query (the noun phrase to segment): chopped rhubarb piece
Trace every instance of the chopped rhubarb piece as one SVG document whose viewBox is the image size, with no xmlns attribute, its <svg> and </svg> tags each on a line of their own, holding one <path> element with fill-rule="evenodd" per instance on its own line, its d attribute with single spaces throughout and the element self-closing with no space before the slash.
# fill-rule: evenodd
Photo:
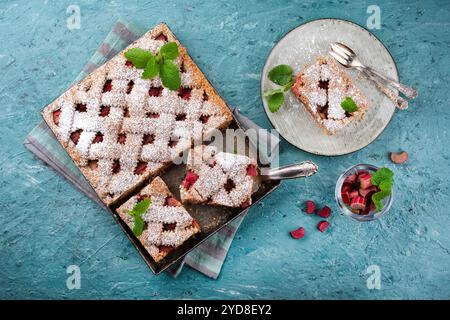
<svg viewBox="0 0 450 320">
<path fill-rule="evenodd" d="M 163 88 L 161 87 L 151 87 L 148 92 L 149 96 L 156 97 L 160 96 L 163 90 Z"/>
<path fill-rule="evenodd" d="M 134 65 L 131 61 L 127 60 L 125 64 L 125 66 L 129 67 L 133 67 Z"/>
<path fill-rule="evenodd" d="M 140 160 L 137 164 L 137 165 L 134 171 L 135 174 L 140 175 L 144 173 L 147 167 L 147 162 L 141 161 Z"/>
<path fill-rule="evenodd" d="M 171 148 L 175 147 L 178 143 L 178 140 L 170 140 L 168 144 L 169 147 Z"/>
<path fill-rule="evenodd" d="M 298 229 L 290 232 L 291 236 L 295 239 L 299 239 L 303 237 L 304 237 L 305 233 L 305 229 L 302 227 L 301 227 Z"/>
<path fill-rule="evenodd" d="M 351 174 L 353 175 L 349 175 L 345 180 L 344 183 L 348 184 L 352 184 L 356 182 L 357 178 L 357 174 Z"/>
<path fill-rule="evenodd" d="M 344 204 L 350 204 L 350 198 L 349 191 L 347 190 L 342 189 L 341 193 L 341 197 Z"/>
<path fill-rule="evenodd" d="M 364 209 L 364 208 L 366 204 L 366 200 L 365 198 L 361 196 L 357 196 L 357 197 L 351 199 L 350 207 L 354 210 L 359 210 Z"/>
<path fill-rule="evenodd" d="M 96 136 L 94 138 L 92 143 L 95 144 L 95 143 L 99 143 L 103 141 L 103 134 L 99 132 L 97 132 Z"/>
<path fill-rule="evenodd" d="M 330 223 L 324 220 L 323 220 L 318 223 L 317 227 L 320 232 L 325 232 L 330 225 Z"/>
<path fill-rule="evenodd" d="M 155 138 L 154 134 L 145 134 L 143 137 L 143 145 L 152 144 L 154 142 Z"/>
<path fill-rule="evenodd" d="M 164 253 L 167 254 L 174 250 L 174 248 L 175 247 L 162 245 L 158 247 L 160 253 Z"/>
<path fill-rule="evenodd" d="M 201 115 L 199 119 L 203 124 L 207 123 L 209 119 L 209 116 L 205 115 Z"/>
<path fill-rule="evenodd" d="M 54 124 L 58 126 L 59 124 L 61 112 L 61 110 L 59 109 L 53 112 L 53 122 L 56 123 Z"/>
<path fill-rule="evenodd" d="M 198 179 L 199 178 L 198 175 L 197 175 L 191 171 L 188 171 L 182 183 L 182 185 L 185 189 L 189 189 Z"/>
<path fill-rule="evenodd" d="M 175 229 L 176 227 L 176 223 L 164 223 L 163 226 L 163 231 L 171 231 Z"/>
<path fill-rule="evenodd" d="M 366 203 L 366 205 L 362 211 L 362 213 L 360 213 L 365 215 L 370 213 L 370 212 L 375 210 L 375 206 L 372 200 L 370 199 L 372 198 L 367 198 Z"/>
<path fill-rule="evenodd" d="M 371 179 L 372 177 L 370 173 L 362 173 L 358 175 L 358 179 L 360 184 L 360 188 L 362 189 L 366 189 L 372 186 Z"/>
<path fill-rule="evenodd" d="M 349 196 L 351 200 L 352 199 L 359 196 L 359 194 L 358 190 L 353 191 L 349 192 Z"/>
<path fill-rule="evenodd" d="M 244 201 L 243 204 L 242 202 L 240 206 L 243 210 L 244 209 L 250 206 L 250 200 L 248 200 Z"/>
<path fill-rule="evenodd" d="M 178 94 L 181 98 L 185 100 L 189 100 L 191 96 L 191 92 L 192 90 L 191 88 L 187 88 L 181 87 L 178 92 Z"/>
<path fill-rule="evenodd" d="M 174 120 L 178 121 L 182 121 L 186 120 L 186 115 L 187 114 L 184 113 L 176 115 L 176 119 Z"/>
<path fill-rule="evenodd" d="M 229 193 L 230 191 L 236 187 L 236 186 L 233 180 L 229 179 L 227 179 L 226 184 L 225 182 L 224 187 L 225 191 Z"/>
<path fill-rule="evenodd" d="M 108 92 L 112 90 L 112 80 L 107 80 L 105 83 L 103 88 L 103 92 Z"/>
<path fill-rule="evenodd" d="M 390 154 L 390 158 L 393 163 L 398 164 L 402 164 L 406 162 L 408 160 L 409 156 L 407 152 L 406 151 L 402 151 L 397 153 L 395 152 L 391 152 Z"/>
<path fill-rule="evenodd" d="M 316 212 L 317 214 L 318 215 L 323 218 L 327 218 L 331 215 L 332 211 L 331 210 L 328 206 L 324 206 L 323 208 Z"/>
<path fill-rule="evenodd" d="M 151 112 L 147 113 L 146 112 L 146 116 L 149 118 L 159 118 L 160 116 L 160 114 Z"/>
<path fill-rule="evenodd" d="M 118 140 L 116 141 L 120 144 L 125 144 L 126 140 L 126 134 L 124 133 L 122 133 L 118 135 Z"/>
<path fill-rule="evenodd" d="M 376 186 L 372 186 L 366 189 L 361 189 L 359 190 L 359 194 L 363 197 L 367 197 L 368 194 L 371 193 L 379 191 L 379 190 Z"/>
<path fill-rule="evenodd" d="M 168 39 L 165 35 L 161 33 L 161 34 L 158 35 L 155 39 L 156 40 L 165 41 L 169 40 Z"/>
<path fill-rule="evenodd" d="M 314 202 L 310 200 L 308 200 L 307 199 L 306 204 L 305 210 L 307 214 L 311 214 L 315 212 L 316 208 L 316 206 Z"/>
<path fill-rule="evenodd" d="M 192 222 L 191 227 L 198 229 L 200 229 L 200 226 L 198 222 L 194 219 Z"/>
<path fill-rule="evenodd" d="M 108 106 L 102 106 L 100 107 L 100 111 L 99 115 L 100 117 L 104 117 L 108 116 L 108 115 L 110 112 L 110 107 Z"/>
<path fill-rule="evenodd" d="M 179 204 L 177 200 L 172 196 L 168 196 L 165 200 L 165 205 L 170 206 L 174 206 L 172 207 L 179 206 Z"/>
<path fill-rule="evenodd" d="M 252 177 L 256 177 L 257 175 L 257 171 L 256 167 L 252 165 L 248 165 L 246 169 L 247 175 Z"/>
<path fill-rule="evenodd" d="M 112 173 L 114 174 L 118 174 L 116 173 L 120 172 L 120 164 L 119 160 L 114 160 L 113 162 L 112 169 Z"/>
<path fill-rule="evenodd" d="M 80 130 L 75 131 L 70 134 L 70 138 L 75 145 L 78 143 L 80 136 L 83 130 L 82 129 L 78 129 Z"/>
<path fill-rule="evenodd" d="M 132 80 L 130 80 L 127 85 L 127 89 L 126 94 L 130 94 L 134 86 L 134 81 Z"/>
</svg>

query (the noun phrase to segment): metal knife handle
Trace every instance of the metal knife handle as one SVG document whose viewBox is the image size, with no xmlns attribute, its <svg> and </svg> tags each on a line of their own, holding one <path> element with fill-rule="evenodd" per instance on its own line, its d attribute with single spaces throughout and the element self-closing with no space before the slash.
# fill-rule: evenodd
<svg viewBox="0 0 450 320">
<path fill-rule="evenodd" d="M 416 98 L 418 94 L 417 90 L 414 89 L 408 86 L 402 84 L 397 81 L 394 80 L 385 76 L 373 69 L 369 67 L 363 65 L 362 69 L 369 74 L 374 77 L 381 79 L 386 84 L 391 86 L 399 91 L 409 98 Z"/>
<path fill-rule="evenodd" d="M 268 169 L 261 173 L 260 179 L 265 180 L 278 180 L 299 178 L 308 177 L 316 173 L 319 167 L 314 163 L 310 161 L 305 161 L 295 164 L 293 164 L 277 168 Z"/>
</svg>

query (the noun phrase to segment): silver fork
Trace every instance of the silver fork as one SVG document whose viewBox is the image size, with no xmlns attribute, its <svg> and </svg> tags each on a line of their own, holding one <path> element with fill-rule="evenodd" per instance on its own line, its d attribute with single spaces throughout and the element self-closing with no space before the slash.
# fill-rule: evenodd
<svg viewBox="0 0 450 320">
<path fill-rule="evenodd" d="M 350 68 L 354 68 L 362 72 L 371 79 L 378 83 L 380 86 L 380 82 L 391 86 L 399 91 L 409 98 L 416 98 L 418 94 L 416 90 L 408 86 L 402 84 L 394 80 L 383 75 L 371 68 L 364 65 L 357 57 L 356 53 L 351 49 L 347 46 L 341 43 L 336 42 L 331 44 L 331 48 L 330 55 L 334 57 L 337 61 L 345 67 Z M 385 92 L 389 97 L 389 91 Z"/>
</svg>

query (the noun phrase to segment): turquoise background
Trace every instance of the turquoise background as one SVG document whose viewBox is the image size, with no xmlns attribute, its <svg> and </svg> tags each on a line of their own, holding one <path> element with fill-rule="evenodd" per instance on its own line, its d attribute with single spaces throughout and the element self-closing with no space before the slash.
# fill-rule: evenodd
<svg viewBox="0 0 450 320">
<path fill-rule="evenodd" d="M 0 146 L 0 298 L 232 298 L 308 298 L 313 299 L 450 298 L 450 246 L 449 217 L 450 162 L 449 155 L 450 1 L 248 1 L 69 1 L 0 1 Z M 381 7 L 381 30 L 371 30 L 383 41 L 397 62 L 402 82 L 418 87 L 420 94 L 407 111 L 398 112 L 382 135 L 368 147 L 351 155 L 336 157 L 312 156 L 282 141 L 280 158 L 283 164 L 311 158 L 320 166 L 320 172 L 310 179 L 284 182 L 278 190 L 252 209 L 239 230 L 218 280 L 212 280 L 187 267 L 176 280 L 165 274 L 157 277 L 152 274 L 111 216 L 34 158 L 21 144 L 25 136 L 41 119 L 38 111 L 67 88 L 120 16 L 149 28 L 161 21 L 167 22 L 211 81 L 229 104 L 240 107 L 243 113 L 265 128 L 271 128 L 262 108 L 259 92 L 260 73 L 269 51 L 284 33 L 306 21 L 318 18 L 333 17 L 347 19 L 364 26 L 369 15 L 366 11 L 371 3 Z M 339 174 L 347 167 L 362 162 L 391 167 L 396 173 L 395 200 L 391 211 L 379 222 L 359 223 L 339 214 L 334 201 L 334 185 Z M 309 198 L 334 209 L 330 228 L 324 235 L 314 229 L 319 219 L 302 213 L 303 202 Z M 66 286 L 66 267 L 72 264 L 81 265 L 81 290 L 68 290 Z M 81 29 L 70 31 L 66 26 L 67 8 L 72 3 L 81 8 Z M 366 269 L 371 265 L 379 265 L 382 277 L 380 290 L 368 290 Z M 410 152 L 410 161 L 404 166 L 394 166 L 388 159 L 388 152 L 402 149 Z M 306 237 L 300 240 L 291 239 L 288 232 L 300 226 L 306 227 Z"/>
</svg>

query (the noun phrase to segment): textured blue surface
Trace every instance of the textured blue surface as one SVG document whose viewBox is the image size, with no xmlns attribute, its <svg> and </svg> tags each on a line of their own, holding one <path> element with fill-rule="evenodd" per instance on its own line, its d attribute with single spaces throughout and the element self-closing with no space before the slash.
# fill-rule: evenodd
<svg viewBox="0 0 450 320">
<path fill-rule="evenodd" d="M 311 158 L 320 165 L 320 173 L 310 179 L 286 182 L 260 205 L 252 209 L 240 229 L 218 280 L 212 280 L 187 267 L 177 280 L 165 275 L 154 277 L 112 217 L 35 159 L 21 144 L 26 135 L 41 119 L 39 113 L 42 107 L 66 89 L 118 18 L 122 16 L 149 28 L 161 20 L 168 23 L 212 82 L 230 105 L 239 106 L 243 112 L 264 127 L 270 128 L 259 97 L 259 78 L 265 60 L 271 48 L 283 34 L 304 21 L 326 17 L 338 17 L 366 26 L 368 2 L 362 1 L 191 1 L 187 2 L 159 1 L 1 1 L 0 6 L 0 122 L 0 298 L 339 298 L 450 298 L 450 246 L 449 217 L 450 161 L 448 152 L 450 109 L 449 101 L 450 55 L 450 1 L 375 1 L 381 9 L 382 28 L 373 32 L 386 44 L 396 60 L 403 82 L 416 86 L 420 94 L 407 111 L 397 113 L 385 132 L 370 146 L 352 155 L 330 158 L 309 155 L 283 142 L 281 149 L 282 164 Z M 324 235 L 314 230 L 318 219 L 304 214 L 300 209 L 307 198 L 336 208 L 333 196 L 335 180 L 343 169 L 361 161 L 394 168 L 397 182 L 393 208 L 381 221 L 362 224 L 336 213 L 331 219 L 331 227 Z M 66 286 L 66 267 L 72 264 L 81 265 L 81 290 L 68 290 Z M 82 29 L 70 31 L 66 26 L 68 4 L 80 5 Z M 374 264 L 381 268 L 381 290 L 368 290 L 366 268 Z M 393 166 L 386 157 L 390 150 L 407 149 L 411 160 L 404 166 Z M 304 225 L 308 234 L 297 242 L 289 237 L 288 230 Z"/>
</svg>

